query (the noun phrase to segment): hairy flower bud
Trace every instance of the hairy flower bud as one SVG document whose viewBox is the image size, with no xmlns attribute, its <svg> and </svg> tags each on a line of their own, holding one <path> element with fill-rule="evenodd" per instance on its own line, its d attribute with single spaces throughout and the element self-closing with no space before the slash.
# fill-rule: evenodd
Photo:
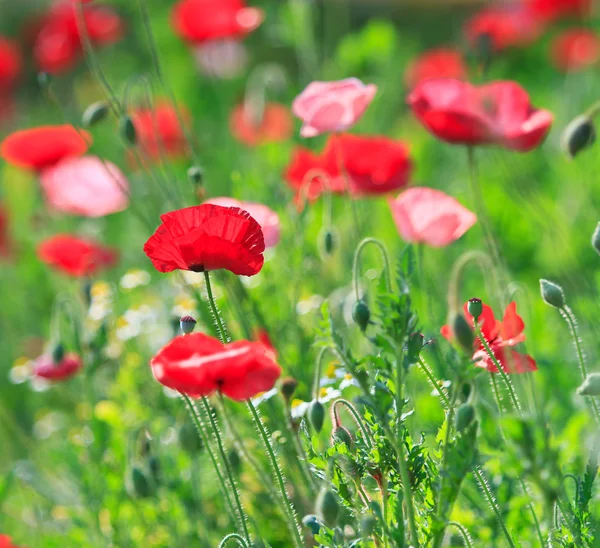
<svg viewBox="0 0 600 548">
<path fill-rule="evenodd" d="M 461 432 L 468 428 L 471 424 L 475 418 L 475 409 L 471 404 L 465 403 L 458 407 L 456 413 L 455 424 L 457 432 Z"/>
<path fill-rule="evenodd" d="M 474 336 L 473 330 L 462 313 L 457 313 L 454 318 L 452 330 L 457 343 L 467 352 L 472 352 L 473 348 Z"/>
<path fill-rule="evenodd" d="M 289 403 L 295 392 L 298 385 L 298 382 L 295 378 L 287 376 L 289 377 L 284 377 L 281 381 L 281 392 L 285 400 Z"/>
<path fill-rule="evenodd" d="M 336 495 L 330 490 L 326 488 L 323 488 L 318 495 L 316 503 L 316 512 L 320 519 L 329 527 L 333 527 L 337 520 L 339 513 L 339 504 Z"/>
<path fill-rule="evenodd" d="M 600 396 L 600 373 L 590 373 L 585 379 L 581 386 L 577 390 L 577 394 L 584 396 Z"/>
<path fill-rule="evenodd" d="M 334 430 L 331 437 L 331 441 L 332 445 L 339 443 L 345 444 L 349 449 L 353 447 L 354 444 L 352 436 L 349 430 L 343 426 L 337 426 Z"/>
<path fill-rule="evenodd" d="M 544 279 L 540 279 L 540 286 L 541 294 L 542 298 L 547 304 L 556 308 L 563 308 L 566 303 L 564 293 L 562 287 L 554 283 Z"/>
<path fill-rule="evenodd" d="M 418 362 L 420 353 L 423 347 L 424 338 L 423 334 L 419 333 L 413 333 L 409 338 L 407 347 L 408 355 L 410 363 L 414 363 Z"/>
<path fill-rule="evenodd" d="M 106 101 L 99 101 L 94 103 L 93 103 L 86 108 L 82 116 L 82 125 L 88 128 L 92 127 L 106 118 L 109 112 L 109 107 Z"/>
<path fill-rule="evenodd" d="M 483 305 L 481 299 L 477 298 L 473 298 L 468 300 L 467 307 L 468 312 L 474 319 L 478 319 L 481 315 L 483 311 Z"/>
<path fill-rule="evenodd" d="M 180 319 L 180 327 L 182 332 L 187 335 L 193 332 L 195 328 L 197 322 L 193 317 L 189 316 L 185 316 Z"/>
<path fill-rule="evenodd" d="M 316 515 L 310 514 L 303 517 L 302 520 L 303 525 L 309 529 L 313 535 L 318 534 L 321 527 L 321 525 Z"/>
<path fill-rule="evenodd" d="M 592 119 L 585 115 L 579 115 L 568 124 L 563 131 L 561 137 L 561 146 L 565 154 L 571 158 L 573 158 L 581 151 L 591 146 L 596 140 L 596 130 Z"/>
<path fill-rule="evenodd" d="M 198 452 L 202 449 L 202 442 L 199 433 L 196 429 L 195 425 L 190 421 L 186 420 L 179 425 L 177 432 L 178 441 L 181 447 L 186 451 L 191 454 Z"/>
<path fill-rule="evenodd" d="M 59 364 L 63 359 L 65 355 L 65 349 L 63 343 L 59 343 L 54 346 L 54 347 L 52 351 L 52 360 L 54 364 Z"/>
<path fill-rule="evenodd" d="M 152 495 L 154 487 L 152 482 L 142 468 L 136 465 L 134 465 L 129 469 L 125 484 L 128 494 L 133 498 L 146 498 Z"/>
<path fill-rule="evenodd" d="M 332 228 L 325 228 L 320 232 L 319 239 L 319 248 L 321 252 L 321 255 L 330 256 L 334 253 L 337 247 L 338 239 L 339 239 L 336 231 Z"/>
<path fill-rule="evenodd" d="M 322 403 L 317 400 L 313 400 L 310 405 L 309 410 L 309 418 L 310 422 L 317 433 L 321 432 L 324 423 L 325 413 L 325 409 Z"/>
<path fill-rule="evenodd" d="M 126 141 L 131 145 L 135 145 L 137 142 L 137 134 L 135 126 L 130 116 L 126 115 L 120 118 L 119 124 L 119 128 L 122 138 Z"/>
<path fill-rule="evenodd" d="M 201 167 L 193 165 L 187 170 L 187 174 L 188 178 L 195 186 L 199 186 L 203 184 L 204 180 L 204 173 Z"/>
<path fill-rule="evenodd" d="M 358 300 L 354 305 L 352 315 L 354 321 L 360 328 L 364 333 L 370 321 L 370 310 L 367 304 L 364 300 Z"/>
</svg>

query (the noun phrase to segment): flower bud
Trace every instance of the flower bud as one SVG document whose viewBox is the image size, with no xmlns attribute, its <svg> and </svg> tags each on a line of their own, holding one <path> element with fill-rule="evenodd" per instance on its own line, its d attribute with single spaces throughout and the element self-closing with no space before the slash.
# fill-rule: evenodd
<svg viewBox="0 0 600 548">
<path fill-rule="evenodd" d="M 293 396 L 298 385 L 298 381 L 295 378 L 287 376 L 281 380 L 281 392 L 285 400 L 289 403 Z"/>
<path fill-rule="evenodd" d="M 186 451 L 191 454 L 198 452 L 202 449 L 202 442 L 199 433 L 194 425 L 191 421 L 187 420 L 182 422 L 177 431 L 178 441 L 181 447 Z"/>
<path fill-rule="evenodd" d="M 321 432 L 324 423 L 325 413 L 325 409 L 322 403 L 317 400 L 313 400 L 310 405 L 309 412 L 309 418 L 310 422 L 317 433 Z"/>
<path fill-rule="evenodd" d="M 596 131 L 592 119 L 585 115 L 579 115 L 568 124 L 563 131 L 561 137 L 561 146 L 564 152 L 568 157 L 573 158 L 581 151 L 591 146 L 596 141 Z"/>
<path fill-rule="evenodd" d="M 457 432 L 461 432 L 468 428 L 475 418 L 475 409 L 471 404 L 465 403 L 458 407 L 457 412 L 456 410 L 455 424 Z"/>
<path fill-rule="evenodd" d="M 120 118 L 119 124 L 119 128 L 122 138 L 126 141 L 131 145 L 135 145 L 137 142 L 137 134 L 135 126 L 130 116 L 126 115 Z"/>
<path fill-rule="evenodd" d="M 65 355 L 65 349 L 63 343 L 59 343 L 54 346 L 54 347 L 52 351 L 52 360 L 54 364 L 59 364 L 63 359 Z"/>
<path fill-rule="evenodd" d="M 195 186 L 201 186 L 204 181 L 204 173 L 201 167 L 195 165 L 190 167 L 187 171 L 187 176 L 191 183 Z"/>
<path fill-rule="evenodd" d="M 88 128 L 92 127 L 106 118 L 109 112 L 109 108 L 108 104 L 104 101 L 98 101 L 88 106 L 84 112 L 82 116 L 82 125 Z"/>
<path fill-rule="evenodd" d="M 584 396 L 600 396 L 600 373 L 590 373 L 585 379 L 581 386 L 577 390 L 577 394 Z"/>
<path fill-rule="evenodd" d="M 592 245 L 599 255 L 600 253 L 600 221 L 597 225 L 592 237 L 591 241 Z"/>
<path fill-rule="evenodd" d="M 370 321 L 370 310 L 366 302 L 363 299 L 356 301 L 353 308 L 352 315 L 354 321 L 360 328 L 364 333 Z"/>
<path fill-rule="evenodd" d="M 352 436 L 349 430 L 343 426 L 337 426 L 334 430 L 331 437 L 331 441 L 332 445 L 339 443 L 345 444 L 349 449 L 353 447 L 354 444 Z"/>
<path fill-rule="evenodd" d="M 362 538 L 365 539 L 371 536 L 376 526 L 377 520 L 374 515 L 368 514 L 363 516 L 360 522 L 360 529 Z"/>
<path fill-rule="evenodd" d="M 481 315 L 483 311 L 483 305 L 481 299 L 477 298 L 473 298 L 468 300 L 467 307 L 468 312 L 474 319 L 478 319 Z"/>
<path fill-rule="evenodd" d="M 146 498 L 152 495 L 153 491 L 153 485 L 141 467 L 135 465 L 130 468 L 126 482 L 126 488 L 129 495 L 134 498 Z"/>
<path fill-rule="evenodd" d="M 193 317 L 189 316 L 185 316 L 180 319 L 180 327 L 182 332 L 187 335 L 193 332 L 195 328 L 197 322 Z"/>
<path fill-rule="evenodd" d="M 423 347 L 424 336 L 420 333 L 414 333 L 409 337 L 407 346 L 408 356 L 411 363 L 415 363 L 419 360 L 419 356 L 421 351 Z"/>
<path fill-rule="evenodd" d="M 153 455 L 148 460 L 148 466 L 149 470 L 152 475 L 153 480 L 155 484 L 158 484 L 160 480 L 160 476 L 161 470 L 160 462 L 157 456 Z"/>
<path fill-rule="evenodd" d="M 322 255 L 330 256 L 334 253 L 337 248 L 339 238 L 335 229 L 331 228 L 323 228 L 320 233 L 319 238 L 319 247 Z"/>
<path fill-rule="evenodd" d="M 456 342 L 467 352 L 473 352 L 474 333 L 472 328 L 467 321 L 462 313 L 457 313 L 454 318 L 452 329 Z"/>
<path fill-rule="evenodd" d="M 318 517 L 329 527 L 333 527 L 337 520 L 339 512 L 339 506 L 336 495 L 330 490 L 326 488 L 323 488 L 318 495 L 316 503 L 316 512 Z"/>
<path fill-rule="evenodd" d="M 303 525 L 309 529 L 313 535 L 318 534 L 321 526 L 316 515 L 310 514 L 303 517 L 302 521 Z"/>
<path fill-rule="evenodd" d="M 460 389 L 459 396 L 462 402 L 468 402 L 471 396 L 472 390 L 472 386 L 470 383 L 466 382 L 461 385 Z"/>
<path fill-rule="evenodd" d="M 237 475 L 241 472 L 241 460 L 239 455 L 237 451 L 233 448 L 231 448 L 228 453 L 227 457 L 230 465 L 231 465 L 233 472 Z"/>
<path fill-rule="evenodd" d="M 566 305 L 564 293 L 562 287 L 554 283 L 544 279 L 540 279 L 540 287 L 542 299 L 549 305 L 558 308 L 562 308 Z"/>
</svg>

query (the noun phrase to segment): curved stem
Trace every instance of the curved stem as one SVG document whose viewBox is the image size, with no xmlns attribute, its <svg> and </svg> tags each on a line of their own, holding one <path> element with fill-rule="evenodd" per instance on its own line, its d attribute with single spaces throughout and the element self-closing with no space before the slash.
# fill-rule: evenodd
<svg viewBox="0 0 600 548">
<path fill-rule="evenodd" d="M 462 254 L 454 264 L 451 270 L 448 291 L 448 305 L 449 311 L 454 312 L 458 311 L 460 306 L 458 296 L 461 277 L 464 270 L 469 263 L 476 262 L 480 269 L 486 284 L 486 290 L 491 294 L 490 288 L 487 286 L 489 278 L 488 273 L 492 271 L 494 278 L 495 276 L 492 259 L 485 253 L 477 250 L 473 250 Z"/>
<path fill-rule="evenodd" d="M 366 445 L 371 450 L 374 446 L 374 442 L 364 423 L 364 422 L 355 408 L 350 402 L 344 399 L 336 399 L 332 406 L 332 411 L 336 425 L 339 425 L 339 413 L 336 408 L 340 405 L 344 405 L 351 415 L 354 421 L 361 431 L 363 435 Z"/>
<path fill-rule="evenodd" d="M 418 362 L 421 368 L 428 380 L 433 389 L 437 391 L 446 408 L 449 409 L 451 404 L 447 394 L 442 386 L 438 384 L 428 364 L 423 360 L 422 356 L 419 356 L 419 360 Z"/>
<path fill-rule="evenodd" d="M 212 290 L 209 272 L 205 270 L 204 275 L 209 304 L 212 312 L 214 321 L 217 328 L 218 334 L 220 341 L 224 344 L 231 341 L 231 339 L 226 329 L 217 307 Z"/>
<path fill-rule="evenodd" d="M 224 537 L 219 544 L 217 548 L 224 548 L 230 540 L 236 540 L 239 546 L 242 546 L 242 548 L 250 548 L 250 545 L 245 541 L 243 537 L 242 537 L 236 533 L 231 533 Z"/>
<path fill-rule="evenodd" d="M 319 400 L 322 365 L 323 358 L 328 348 L 324 346 L 320 351 L 317 358 L 317 365 L 314 378 L 313 385 L 313 399 L 317 401 Z"/>
<path fill-rule="evenodd" d="M 304 542 L 301 535 L 301 530 L 293 504 L 287 492 L 284 477 L 279 465 L 276 455 L 267 432 L 263 424 L 256 408 L 250 399 L 246 402 L 258 431 L 262 439 L 268 454 L 273 471 L 276 477 L 282 500 L 286 512 L 288 517 L 288 525 L 294 540 L 294 544 L 296 548 L 304 548 Z"/>
<path fill-rule="evenodd" d="M 392 292 L 392 278 L 389 257 L 386 249 L 383 243 L 375 238 L 369 237 L 362 240 L 357 247 L 355 252 L 353 264 L 353 277 L 356 299 L 360 301 L 359 285 L 358 281 L 360 276 L 359 275 L 360 257 L 363 250 L 368 244 L 374 244 L 380 251 L 384 261 L 386 277 L 386 286 L 388 291 Z"/>
<path fill-rule="evenodd" d="M 446 526 L 453 526 L 458 529 L 460 533 L 467 548 L 473 548 L 473 544 L 471 538 L 471 537 L 466 529 L 459 523 L 455 521 L 449 521 Z"/>
</svg>

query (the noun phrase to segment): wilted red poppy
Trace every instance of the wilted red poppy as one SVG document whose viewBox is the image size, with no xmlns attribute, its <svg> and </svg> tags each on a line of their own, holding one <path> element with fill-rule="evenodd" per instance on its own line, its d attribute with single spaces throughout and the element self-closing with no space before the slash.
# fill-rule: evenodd
<svg viewBox="0 0 600 548">
<path fill-rule="evenodd" d="M 57 363 L 50 354 L 43 355 L 36 359 L 34 363 L 34 374 L 38 377 L 53 381 L 58 381 L 65 380 L 72 377 L 80 370 L 83 365 L 81 359 L 77 354 L 71 353 L 64 355 Z"/>
<path fill-rule="evenodd" d="M 368 136 L 344 134 L 338 136 L 334 135 L 330 136 L 325 148 L 324 155 L 328 166 L 335 165 L 342 161 L 343 169 L 348 180 L 349 191 L 352 195 L 363 196 L 384 194 L 402 188 L 408 184 L 413 165 L 410 158 L 408 146 L 404 143 L 381 136 Z"/>
<path fill-rule="evenodd" d="M 404 75 L 406 85 L 410 88 L 425 80 L 443 78 L 453 78 L 461 80 L 467 77 L 467 69 L 462 55 L 459 51 L 448 48 L 436 48 L 425 52 L 420 55 L 409 64 Z"/>
<path fill-rule="evenodd" d="M 170 272 L 177 269 L 201 272 L 219 269 L 226 269 L 237 275 L 253 276 L 260 271 L 264 262 L 263 254 L 265 247 L 262 231 L 257 221 L 247 212 L 235 207 L 225 207 L 209 204 L 202 204 L 166 213 L 161 216 L 162 223 L 145 244 L 144 251 L 151 260 L 155 268 L 161 272 Z"/>
<path fill-rule="evenodd" d="M 0 204 L 0 258 L 7 258 L 11 256 L 12 252 L 12 243 L 9 232 L 9 226 L 8 213 L 4 205 Z"/>
<path fill-rule="evenodd" d="M 564 32 L 557 36 L 554 40 L 551 47 L 551 58 L 555 66 L 560 70 L 566 72 L 583 70 L 599 62 L 600 60 L 600 36 L 592 30 L 586 29 L 572 29 Z"/>
<path fill-rule="evenodd" d="M 154 377 L 163 385 L 193 397 L 209 396 L 216 392 L 238 401 L 246 400 L 271 389 L 281 374 L 281 369 L 275 362 L 262 343 L 244 341 L 222 344 L 218 340 L 201 333 L 196 333 L 177 337 L 171 341 L 154 356 L 150 363 Z"/>
<path fill-rule="evenodd" d="M 571 17 L 584 17 L 590 14 L 592 5 L 592 0 L 524 0 L 525 7 L 536 17 L 543 23 L 547 23 L 555 21 L 562 18 Z"/>
<path fill-rule="evenodd" d="M 4 37 L 0 36 L 0 91 L 3 92 L 9 91 L 13 88 L 21 73 L 23 61 L 19 48 L 14 42 Z"/>
<path fill-rule="evenodd" d="M 257 8 L 246 7 L 243 0 L 181 0 L 175 6 L 172 13 L 172 24 L 177 34 L 187 42 L 195 43 L 232 38 L 242 38 L 257 28 L 263 21 L 263 11 Z"/>
<path fill-rule="evenodd" d="M 72 125 L 62 125 L 58 126 L 44 126 L 18 131 L 8 136 L 0 146 L 0 154 L 5 161 L 21 167 L 39 171 L 54 165 L 64 158 L 83 155 L 87 151 L 92 139 L 90 134 L 85 131 L 78 132 Z"/>
<path fill-rule="evenodd" d="M 419 121 L 438 138 L 451 143 L 469 145 L 495 144 L 505 148 L 522 152 L 530 151 L 540 145 L 549 131 L 554 117 L 549 111 L 534 108 L 531 104 L 527 92 L 517 83 L 509 81 L 500 81 L 477 87 L 465 82 L 451 79 L 427 80 L 418 85 L 409 96 L 407 101 Z"/>
<path fill-rule="evenodd" d="M 118 254 L 114 249 L 102 246 L 94 242 L 66 234 L 59 234 L 44 240 L 38 247 L 38 255 L 40 260 L 62 272 L 75 277 L 91 276 L 103 269 L 113 266 L 117 262 Z"/>
<path fill-rule="evenodd" d="M 74 2 L 67 0 L 56 2 L 38 24 L 33 46 L 34 56 L 39 69 L 51 73 L 59 73 L 72 68 L 82 55 L 83 51 L 78 24 L 77 8 Z M 110 44 L 119 40 L 123 36 L 124 26 L 122 20 L 114 11 L 108 8 L 91 5 L 85 6 L 83 17 L 90 41 L 96 45 Z"/>
<path fill-rule="evenodd" d="M 483 38 L 489 40 L 492 50 L 497 52 L 510 47 L 524 46 L 533 42 L 540 34 L 542 27 L 536 17 L 522 5 L 511 4 L 499 7 L 484 8 L 471 17 L 465 25 L 464 30 L 466 37 L 472 47 L 478 47 Z"/>
<path fill-rule="evenodd" d="M 483 311 L 478 321 L 483 335 L 500 365 L 506 373 L 525 373 L 537 370 L 536 362 L 531 356 L 519 353 L 510 348 L 525 340 L 523 319 L 516 313 L 516 302 L 511 302 L 506 309 L 502 321 L 496 320 L 491 307 L 483 304 Z M 474 343 L 474 352 L 473 357 L 478 367 L 482 367 L 493 373 L 497 374 L 498 370 L 493 361 L 486 352 L 480 338 L 476 337 Z M 454 338 L 452 328 L 448 325 L 441 327 L 441 334 L 451 342 Z M 464 315 L 470 325 L 474 328 L 474 319 L 468 312 L 468 303 L 464 304 Z"/>
<path fill-rule="evenodd" d="M 239 141 L 249 146 L 254 146 L 270 142 L 276 142 L 285 140 L 291 137 L 293 130 L 293 122 L 290 112 L 287 107 L 276 103 L 268 103 L 255 119 L 255 115 L 247 104 L 242 104 L 235 107 L 230 116 L 230 126 L 232 134 Z"/>
<path fill-rule="evenodd" d="M 166 102 L 159 102 L 153 109 L 141 108 L 133 111 L 131 115 L 134 124 L 139 145 L 143 148 L 147 156 L 153 159 L 159 158 L 162 152 L 170 156 L 184 155 L 188 149 L 185 132 L 180 123 L 177 111 L 173 105 Z M 189 126 L 190 118 L 189 112 L 183 107 L 178 107 L 184 123 Z"/>
</svg>

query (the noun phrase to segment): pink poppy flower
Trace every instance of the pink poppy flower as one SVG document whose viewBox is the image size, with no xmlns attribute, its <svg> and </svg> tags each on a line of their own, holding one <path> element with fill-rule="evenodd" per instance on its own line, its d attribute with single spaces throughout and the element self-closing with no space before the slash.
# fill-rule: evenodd
<svg viewBox="0 0 600 548">
<path fill-rule="evenodd" d="M 117 166 L 109 162 L 104 163 L 98 158 L 94 156 L 66 158 L 54 166 L 46 169 L 41 173 L 40 180 L 48 205 L 53 209 L 60 212 L 88 217 L 100 217 L 121 211 L 127 208 L 129 202 L 128 197 L 129 185 L 127 179 Z"/>
<path fill-rule="evenodd" d="M 280 241 L 280 220 L 278 214 L 265 205 L 260 203 L 239 201 L 233 198 L 225 197 L 216 197 L 205 201 L 207 203 L 224 207 L 235 207 L 247 211 L 250 215 L 262 228 L 265 246 L 267 248 L 274 247 Z"/>
<path fill-rule="evenodd" d="M 403 192 L 395 199 L 390 199 L 389 203 L 394 221 L 401 236 L 405 241 L 413 243 L 423 243 L 435 247 L 445 247 L 458 239 L 475 224 L 477 219 L 475 214 L 461 205 L 457 200 L 441 191 L 425 187 L 413 187 Z"/>
<path fill-rule="evenodd" d="M 498 81 L 477 87 L 465 82 L 452 79 L 437 79 L 423 82 L 417 86 L 409 96 L 407 100 L 417 118 L 429 131 L 442 140 L 455 144 L 476 145 L 495 144 L 505 148 L 522 152 L 528 152 L 541 144 L 549 131 L 553 120 L 552 113 L 532 106 L 527 92 L 514 81 Z"/>
<path fill-rule="evenodd" d="M 333 82 L 312 82 L 301 94 L 297 96 L 292 105 L 293 114 L 304 122 L 300 133 L 302 137 L 313 137 L 326 132 L 335 132 L 346 131 L 360 119 L 373 99 L 377 91 L 377 86 L 373 84 L 364 84 L 355 77 Z"/>
<path fill-rule="evenodd" d="M 600 60 L 600 36 L 592 30 L 586 29 L 572 29 L 562 33 L 553 40 L 551 48 L 551 58 L 554 65 L 560 70 L 565 72 L 580 71 L 598 63 Z"/>
<path fill-rule="evenodd" d="M 52 381 L 60 381 L 69 379 L 77 373 L 83 366 L 81 359 L 76 353 L 69 353 L 64 356 L 56 363 L 50 354 L 44 354 L 35 360 L 34 372 L 37 377 Z"/>
</svg>

